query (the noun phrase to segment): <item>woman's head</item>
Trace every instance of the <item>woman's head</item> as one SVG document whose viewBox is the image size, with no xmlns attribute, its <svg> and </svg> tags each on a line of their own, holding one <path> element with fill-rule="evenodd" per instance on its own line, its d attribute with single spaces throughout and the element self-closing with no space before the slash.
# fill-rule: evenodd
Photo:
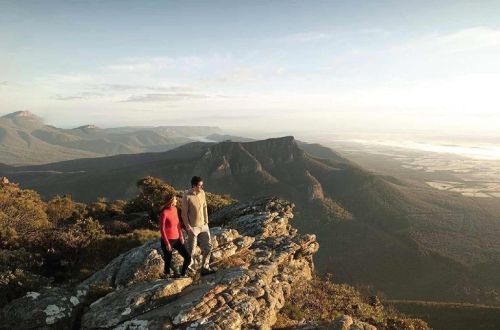
<svg viewBox="0 0 500 330">
<path fill-rule="evenodd" d="M 166 202 L 165 206 L 167 207 L 176 206 L 177 204 L 177 198 L 175 194 L 170 194 L 166 196 L 165 202 Z"/>
</svg>

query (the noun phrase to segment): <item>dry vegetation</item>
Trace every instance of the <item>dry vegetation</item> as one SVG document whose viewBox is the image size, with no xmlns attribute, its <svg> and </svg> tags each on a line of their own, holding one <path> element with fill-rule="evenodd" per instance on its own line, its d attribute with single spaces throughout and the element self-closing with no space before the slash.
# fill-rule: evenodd
<svg viewBox="0 0 500 330">
<path fill-rule="evenodd" d="M 376 296 L 364 297 L 354 287 L 344 284 L 338 284 L 333 282 L 331 275 L 328 275 L 322 278 L 316 275 L 311 281 L 304 282 L 294 287 L 291 296 L 288 300 L 278 316 L 278 320 L 274 327 L 278 329 L 283 329 L 304 322 L 317 322 L 327 327 L 329 322 L 342 315 L 348 315 L 376 326 L 379 329 L 404 329 L 423 330 L 430 329 L 423 320 L 409 318 L 398 312 L 393 307 L 384 307 Z"/>
</svg>

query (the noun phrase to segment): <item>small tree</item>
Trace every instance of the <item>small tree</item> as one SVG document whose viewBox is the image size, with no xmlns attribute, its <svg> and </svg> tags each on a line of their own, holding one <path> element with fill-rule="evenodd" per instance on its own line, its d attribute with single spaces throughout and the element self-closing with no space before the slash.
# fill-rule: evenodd
<svg viewBox="0 0 500 330">
<path fill-rule="evenodd" d="M 20 189 L 16 184 L 0 182 L 0 235 L 4 246 L 7 242 L 8 237 L 8 244 L 12 247 L 20 243 L 31 241 L 39 232 L 41 229 L 50 226 L 45 211 L 46 207 L 45 203 L 41 200 L 39 194 L 32 190 Z"/>
<path fill-rule="evenodd" d="M 156 221 L 162 208 L 165 206 L 167 195 L 176 194 L 176 190 L 171 186 L 167 184 L 160 179 L 149 176 L 138 180 L 137 185 L 139 192 L 138 196 L 133 199 L 128 203 L 126 208 L 128 212 L 137 212 L 144 211 L 148 212 L 150 219 Z"/>
<path fill-rule="evenodd" d="M 61 196 L 58 195 L 47 202 L 47 207 L 46 212 L 49 220 L 54 226 L 58 226 L 68 221 L 73 220 L 79 219 L 85 217 L 86 213 L 86 208 L 84 204 L 74 202 L 69 195 Z"/>
</svg>

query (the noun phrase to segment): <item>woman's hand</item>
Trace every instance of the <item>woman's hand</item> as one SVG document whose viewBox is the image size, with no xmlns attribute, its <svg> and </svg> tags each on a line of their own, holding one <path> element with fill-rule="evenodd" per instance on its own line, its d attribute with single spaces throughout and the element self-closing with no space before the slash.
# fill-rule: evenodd
<svg viewBox="0 0 500 330">
<path fill-rule="evenodd" d="M 171 252 L 172 250 L 172 248 L 170 244 L 166 246 L 167 250 L 167 251 Z"/>
</svg>

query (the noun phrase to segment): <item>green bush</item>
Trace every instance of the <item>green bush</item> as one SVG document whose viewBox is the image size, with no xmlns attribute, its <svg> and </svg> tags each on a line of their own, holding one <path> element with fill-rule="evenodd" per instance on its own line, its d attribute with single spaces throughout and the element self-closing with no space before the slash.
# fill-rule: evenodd
<svg viewBox="0 0 500 330">
<path fill-rule="evenodd" d="M 40 254 L 34 253 L 23 248 L 12 250 L 0 249 L 0 271 L 5 271 L 18 269 L 22 269 L 33 270 L 38 268 L 43 265 L 43 260 Z"/>
<path fill-rule="evenodd" d="M 8 183 L 0 183 L 0 235 L 2 239 L 0 244 L 5 248 L 12 247 L 14 248 L 19 245 L 24 245 L 30 242 L 38 234 L 40 230 L 49 226 L 48 218 L 45 211 L 46 207 L 45 203 L 41 200 L 39 195 L 35 191 L 20 189 L 16 184 Z"/>
<path fill-rule="evenodd" d="M 129 224 L 123 221 L 117 220 L 113 220 L 109 222 L 104 224 L 105 232 L 108 234 L 113 235 L 117 235 L 126 234 L 130 232 L 131 232 L 131 228 Z"/>
<path fill-rule="evenodd" d="M 160 236 L 159 231 L 143 229 L 141 230 L 134 230 L 133 232 L 123 235 L 104 235 L 93 241 L 91 243 L 83 252 L 78 267 L 84 269 L 90 273 L 99 270 L 113 259 L 121 254 L 139 246 L 152 239 L 159 239 Z"/>
<path fill-rule="evenodd" d="M 86 209 L 85 204 L 77 203 L 72 200 L 70 196 L 64 195 L 66 196 L 57 196 L 48 201 L 46 211 L 48 219 L 56 226 L 62 225 L 66 221 L 79 219 L 85 217 L 86 213 Z"/>
<path fill-rule="evenodd" d="M 223 208 L 233 204 L 237 202 L 236 200 L 232 198 L 228 195 L 219 195 L 208 192 L 205 192 L 207 204 L 207 210 L 209 215 L 214 213 Z"/>
<path fill-rule="evenodd" d="M 167 184 L 160 179 L 149 176 L 138 180 L 137 185 L 140 193 L 135 198 L 128 202 L 125 208 L 125 213 L 142 212 L 147 212 L 155 225 L 161 210 L 166 205 L 166 197 L 173 194 L 176 194 L 176 190 L 171 186 Z"/>
<path fill-rule="evenodd" d="M 64 227 L 45 231 L 43 236 L 37 243 L 36 248 L 44 253 L 44 258 L 48 261 L 50 261 L 49 265 L 55 270 L 61 266 L 71 269 L 79 265 L 82 255 L 93 242 L 100 239 L 104 236 L 104 231 L 103 227 L 98 221 L 91 218 L 77 220 L 74 224 Z"/>
</svg>

